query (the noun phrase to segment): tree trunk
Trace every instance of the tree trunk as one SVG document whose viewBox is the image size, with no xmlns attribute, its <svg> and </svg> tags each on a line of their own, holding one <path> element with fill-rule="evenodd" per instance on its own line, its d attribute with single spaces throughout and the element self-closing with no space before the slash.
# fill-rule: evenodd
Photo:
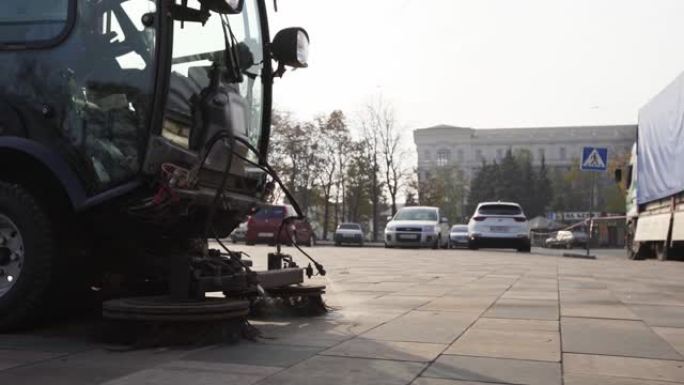
<svg viewBox="0 0 684 385">
<path fill-rule="evenodd" d="M 329 215 L 329 203 L 330 187 L 329 185 L 326 189 L 326 193 L 324 195 L 324 208 L 323 229 L 323 240 L 327 240 L 328 229 Z"/>
</svg>

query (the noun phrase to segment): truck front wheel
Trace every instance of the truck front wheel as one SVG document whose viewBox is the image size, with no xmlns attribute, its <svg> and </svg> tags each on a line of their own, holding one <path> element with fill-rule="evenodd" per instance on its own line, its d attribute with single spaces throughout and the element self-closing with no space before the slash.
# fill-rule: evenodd
<svg viewBox="0 0 684 385">
<path fill-rule="evenodd" d="M 4 331 L 19 328 L 36 318 L 43 306 L 43 302 L 53 277 L 53 261 L 55 253 L 55 243 L 54 235 L 48 215 L 29 192 L 19 185 L 0 182 L 0 331 Z"/>
</svg>

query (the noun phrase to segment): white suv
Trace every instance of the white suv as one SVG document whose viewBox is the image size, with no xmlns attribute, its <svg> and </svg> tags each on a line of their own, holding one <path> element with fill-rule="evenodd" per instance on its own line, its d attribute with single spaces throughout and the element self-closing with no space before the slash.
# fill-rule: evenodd
<svg viewBox="0 0 684 385">
<path fill-rule="evenodd" d="M 448 238 L 449 233 L 448 218 L 440 216 L 440 211 L 438 207 L 418 206 L 413 207 L 405 207 L 398 210 L 394 217 L 390 219 L 385 229 L 385 247 L 431 247 L 436 250 L 438 247 L 447 248 L 449 239 Z"/>
<path fill-rule="evenodd" d="M 468 224 L 468 247 L 473 250 L 484 247 L 514 248 L 521 252 L 530 252 L 530 244 L 529 229 L 527 219 L 520 205 L 516 203 L 508 202 L 480 202 Z"/>
</svg>

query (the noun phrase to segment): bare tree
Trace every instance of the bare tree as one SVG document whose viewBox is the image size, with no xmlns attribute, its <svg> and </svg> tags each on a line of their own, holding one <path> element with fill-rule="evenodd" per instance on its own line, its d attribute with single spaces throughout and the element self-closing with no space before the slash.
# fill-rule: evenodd
<svg viewBox="0 0 684 385">
<path fill-rule="evenodd" d="M 318 122 L 321 132 L 319 143 L 319 150 L 321 161 L 318 177 L 318 179 L 322 194 L 324 211 L 322 224 L 323 228 L 323 239 L 327 239 L 327 235 L 330 221 L 330 200 L 334 186 L 339 186 L 341 171 L 345 165 L 338 161 L 341 157 L 340 144 L 345 144 L 337 142 L 347 133 L 348 133 L 343 113 L 338 110 L 331 112 L 327 119 L 319 118 Z"/>
<path fill-rule="evenodd" d="M 379 215 L 380 198 L 382 187 L 379 176 L 380 168 L 381 136 L 380 138 L 381 123 L 380 116 L 375 105 L 372 103 L 366 106 L 365 112 L 361 119 L 363 138 L 361 142 L 363 146 L 364 153 L 367 158 L 370 167 L 368 171 L 370 177 L 371 187 L 372 227 L 372 240 L 377 241 L 378 237 Z"/>
<path fill-rule="evenodd" d="M 271 152 L 272 163 L 278 172 L 286 176 L 285 180 L 288 188 L 298 200 L 303 210 L 308 211 L 311 201 L 311 192 L 315 183 L 315 177 L 319 172 L 321 161 L 318 150 L 318 145 L 320 137 L 318 128 L 312 122 L 295 122 L 288 114 L 280 113 L 274 117 L 273 124 Z"/>
<path fill-rule="evenodd" d="M 374 120 L 377 126 L 380 142 L 380 150 L 383 163 L 384 183 L 387 188 L 390 199 L 392 216 L 397 212 L 397 197 L 399 190 L 403 187 L 407 173 L 403 160 L 407 156 L 401 147 L 401 138 L 400 133 L 397 127 L 393 108 L 380 101 L 375 107 L 373 112 L 376 116 Z"/>
</svg>

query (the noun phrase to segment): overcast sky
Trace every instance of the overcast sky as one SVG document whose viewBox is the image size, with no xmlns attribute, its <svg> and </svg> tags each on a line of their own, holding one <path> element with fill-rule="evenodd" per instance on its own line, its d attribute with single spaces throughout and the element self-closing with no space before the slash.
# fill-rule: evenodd
<svg viewBox="0 0 684 385">
<path fill-rule="evenodd" d="M 447 124 L 480 128 L 635 123 L 639 108 L 684 69 L 684 0 L 288 0 L 278 0 L 279 12 L 271 15 L 272 35 L 281 27 L 304 26 L 311 36 L 310 68 L 286 73 L 284 79 L 276 81 L 276 108 L 294 112 L 301 120 L 339 108 L 353 118 L 369 99 L 380 94 L 394 105 L 401 123 L 406 130 L 440 124 Z"/>
</svg>

